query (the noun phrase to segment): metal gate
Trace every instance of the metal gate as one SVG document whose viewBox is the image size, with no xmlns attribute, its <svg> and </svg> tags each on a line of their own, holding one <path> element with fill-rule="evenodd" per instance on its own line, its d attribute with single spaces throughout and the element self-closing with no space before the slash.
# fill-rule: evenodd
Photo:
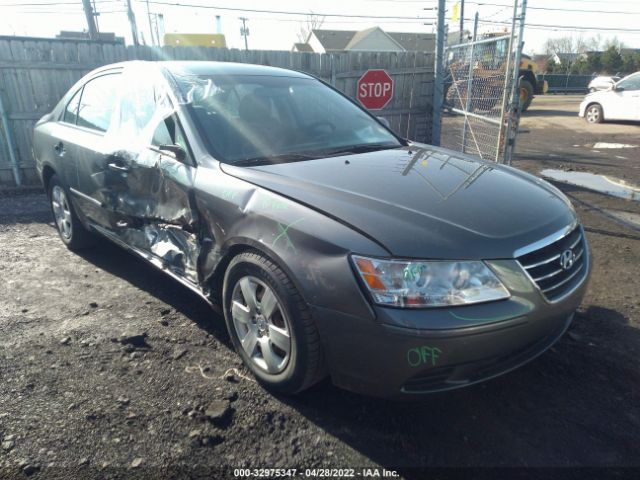
<svg viewBox="0 0 640 480">
<path fill-rule="evenodd" d="M 477 39 L 477 22 L 474 31 L 474 41 L 446 47 L 444 63 L 443 108 L 441 145 L 448 148 L 477 156 L 483 159 L 509 164 L 511 160 L 519 121 L 518 71 L 522 46 L 522 34 L 524 23 L 524 4 L 518 17 L 515 9 L 510 33 L 500 35 L 486 34 L 485 38 Z"/>
</svg>

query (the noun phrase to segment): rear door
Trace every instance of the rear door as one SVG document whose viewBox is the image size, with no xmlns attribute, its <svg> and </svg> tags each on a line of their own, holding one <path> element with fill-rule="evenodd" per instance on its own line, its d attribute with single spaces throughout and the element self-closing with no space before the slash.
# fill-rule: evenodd
<svg viewBox="0 0 640 480">
<path fill-rule="evenodd" d="M 111 229 L 116 221 L 109 207 L 110 199 L 108 194 L 111 182 L 121 182 L 122 162 L 115 153 L 109 134 L 112 127 L 114 115 L 122 82 L 122 70 L 105 71 L 88 81 L 83 88 L 77 116 L 75 139 L 77 175 L 77 187 L 72 191 L 86 216 L 95 224 Z"/>
</svg>

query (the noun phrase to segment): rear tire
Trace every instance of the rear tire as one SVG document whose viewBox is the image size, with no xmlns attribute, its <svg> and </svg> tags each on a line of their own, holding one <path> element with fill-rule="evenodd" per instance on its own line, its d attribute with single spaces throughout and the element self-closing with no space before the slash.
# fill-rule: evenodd
<svg viewBox="0 0 640 480">
<path fill-rule="evenodd" d="M 520 85 L 520 90 L 519 94 L 520 98 L 520 104 L 521 112 L 524 112 L 528 109 L 532 102 L 534 94 L 534 88 L 532 84 L 527 80 L 521 80 Z"/>
<path fill-rule="evenodd" d="M 601 105 L 595 103 L 590 105 L 586 108 L 585 115 L 585 119 L 588 123 L 592 124 L 596 124 L 604 122 L 604 116 L 603 111 Z"/>
<path fill-rule="evenodd" d="M 54 218 L 55 225 L 61 239 L 66 246 L 71 250 L 80 250 L 88 247 L 93 244 L 94 238 L 92 234 L 86 229 L 77 216 L 70 198 L 68 189 L 64 187 L 58 177 L 54 174 L 49 181 L 48 197 Z"/>
<path fill-rule="evenodd" d="M 258 253 L 246 252 L 233 257 L 226 271 L 223 289 L 223 305 L 226 324 L 233 344 L 244 363 L 263 386 L 270 390 L 286 394 L 294 394 L 308 388 L 322 379 L 326 374 L 325 364 L 318 333 L 307 305 L 285 272 L 269 259 Z"/>
</svg>

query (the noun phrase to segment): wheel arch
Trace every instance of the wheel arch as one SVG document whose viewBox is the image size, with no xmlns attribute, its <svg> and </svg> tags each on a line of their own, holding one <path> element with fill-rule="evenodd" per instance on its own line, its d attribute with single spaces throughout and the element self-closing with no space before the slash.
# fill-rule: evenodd
<svg viewBox="0 0 640 480">
<path fill-rule="evenodd" d="M 57 173 L 53 167 L 49 164 L 45 164 L 43 167 L 41 177 L 42 177 L 42 181 L 45 191 L 45 192 L 48 196 L 50 180 L 53 176 L 57 174 Z"/>
<path fill-rule="evenodd" d="M 233 258 L 240 254 L 248 252 L 253 252 L 261 255 L 271 261 L 284 271 L 293 284 L 305 303 L 309 304 L 304 291 L 301 287 L 296 275 L 282 258 L 273 250 L 263 243 L 259 242 L 247 237 L 238 237 L 227 240 L 222 250 L 223 253 L 210 274 L 205 274 L 205 282 L 210 287 L 216 301 L 222 306 L 222 293 L 224 285 L 224 277 L 229 265 Z"/>
</svg>

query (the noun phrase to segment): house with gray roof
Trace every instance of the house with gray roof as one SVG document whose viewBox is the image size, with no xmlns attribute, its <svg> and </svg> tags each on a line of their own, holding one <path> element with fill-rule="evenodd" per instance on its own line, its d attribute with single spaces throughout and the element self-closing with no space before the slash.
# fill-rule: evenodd
<svg viewBox="0 0 640 480">
<path fill-rule="evenodd" d="M 293 51 L 308 51 L 306 45 L 315 53 L 333 53 L 349 51 L 401 52 L 410 51 L 433 52 L 435 48 L 435 35 L 427 33 L 399 32 L 385 32 L 379 27 L 372 27 L 361 31 L 317 29 L 312 30 L 306 44 L 294 44 Z"/>
</svg>

